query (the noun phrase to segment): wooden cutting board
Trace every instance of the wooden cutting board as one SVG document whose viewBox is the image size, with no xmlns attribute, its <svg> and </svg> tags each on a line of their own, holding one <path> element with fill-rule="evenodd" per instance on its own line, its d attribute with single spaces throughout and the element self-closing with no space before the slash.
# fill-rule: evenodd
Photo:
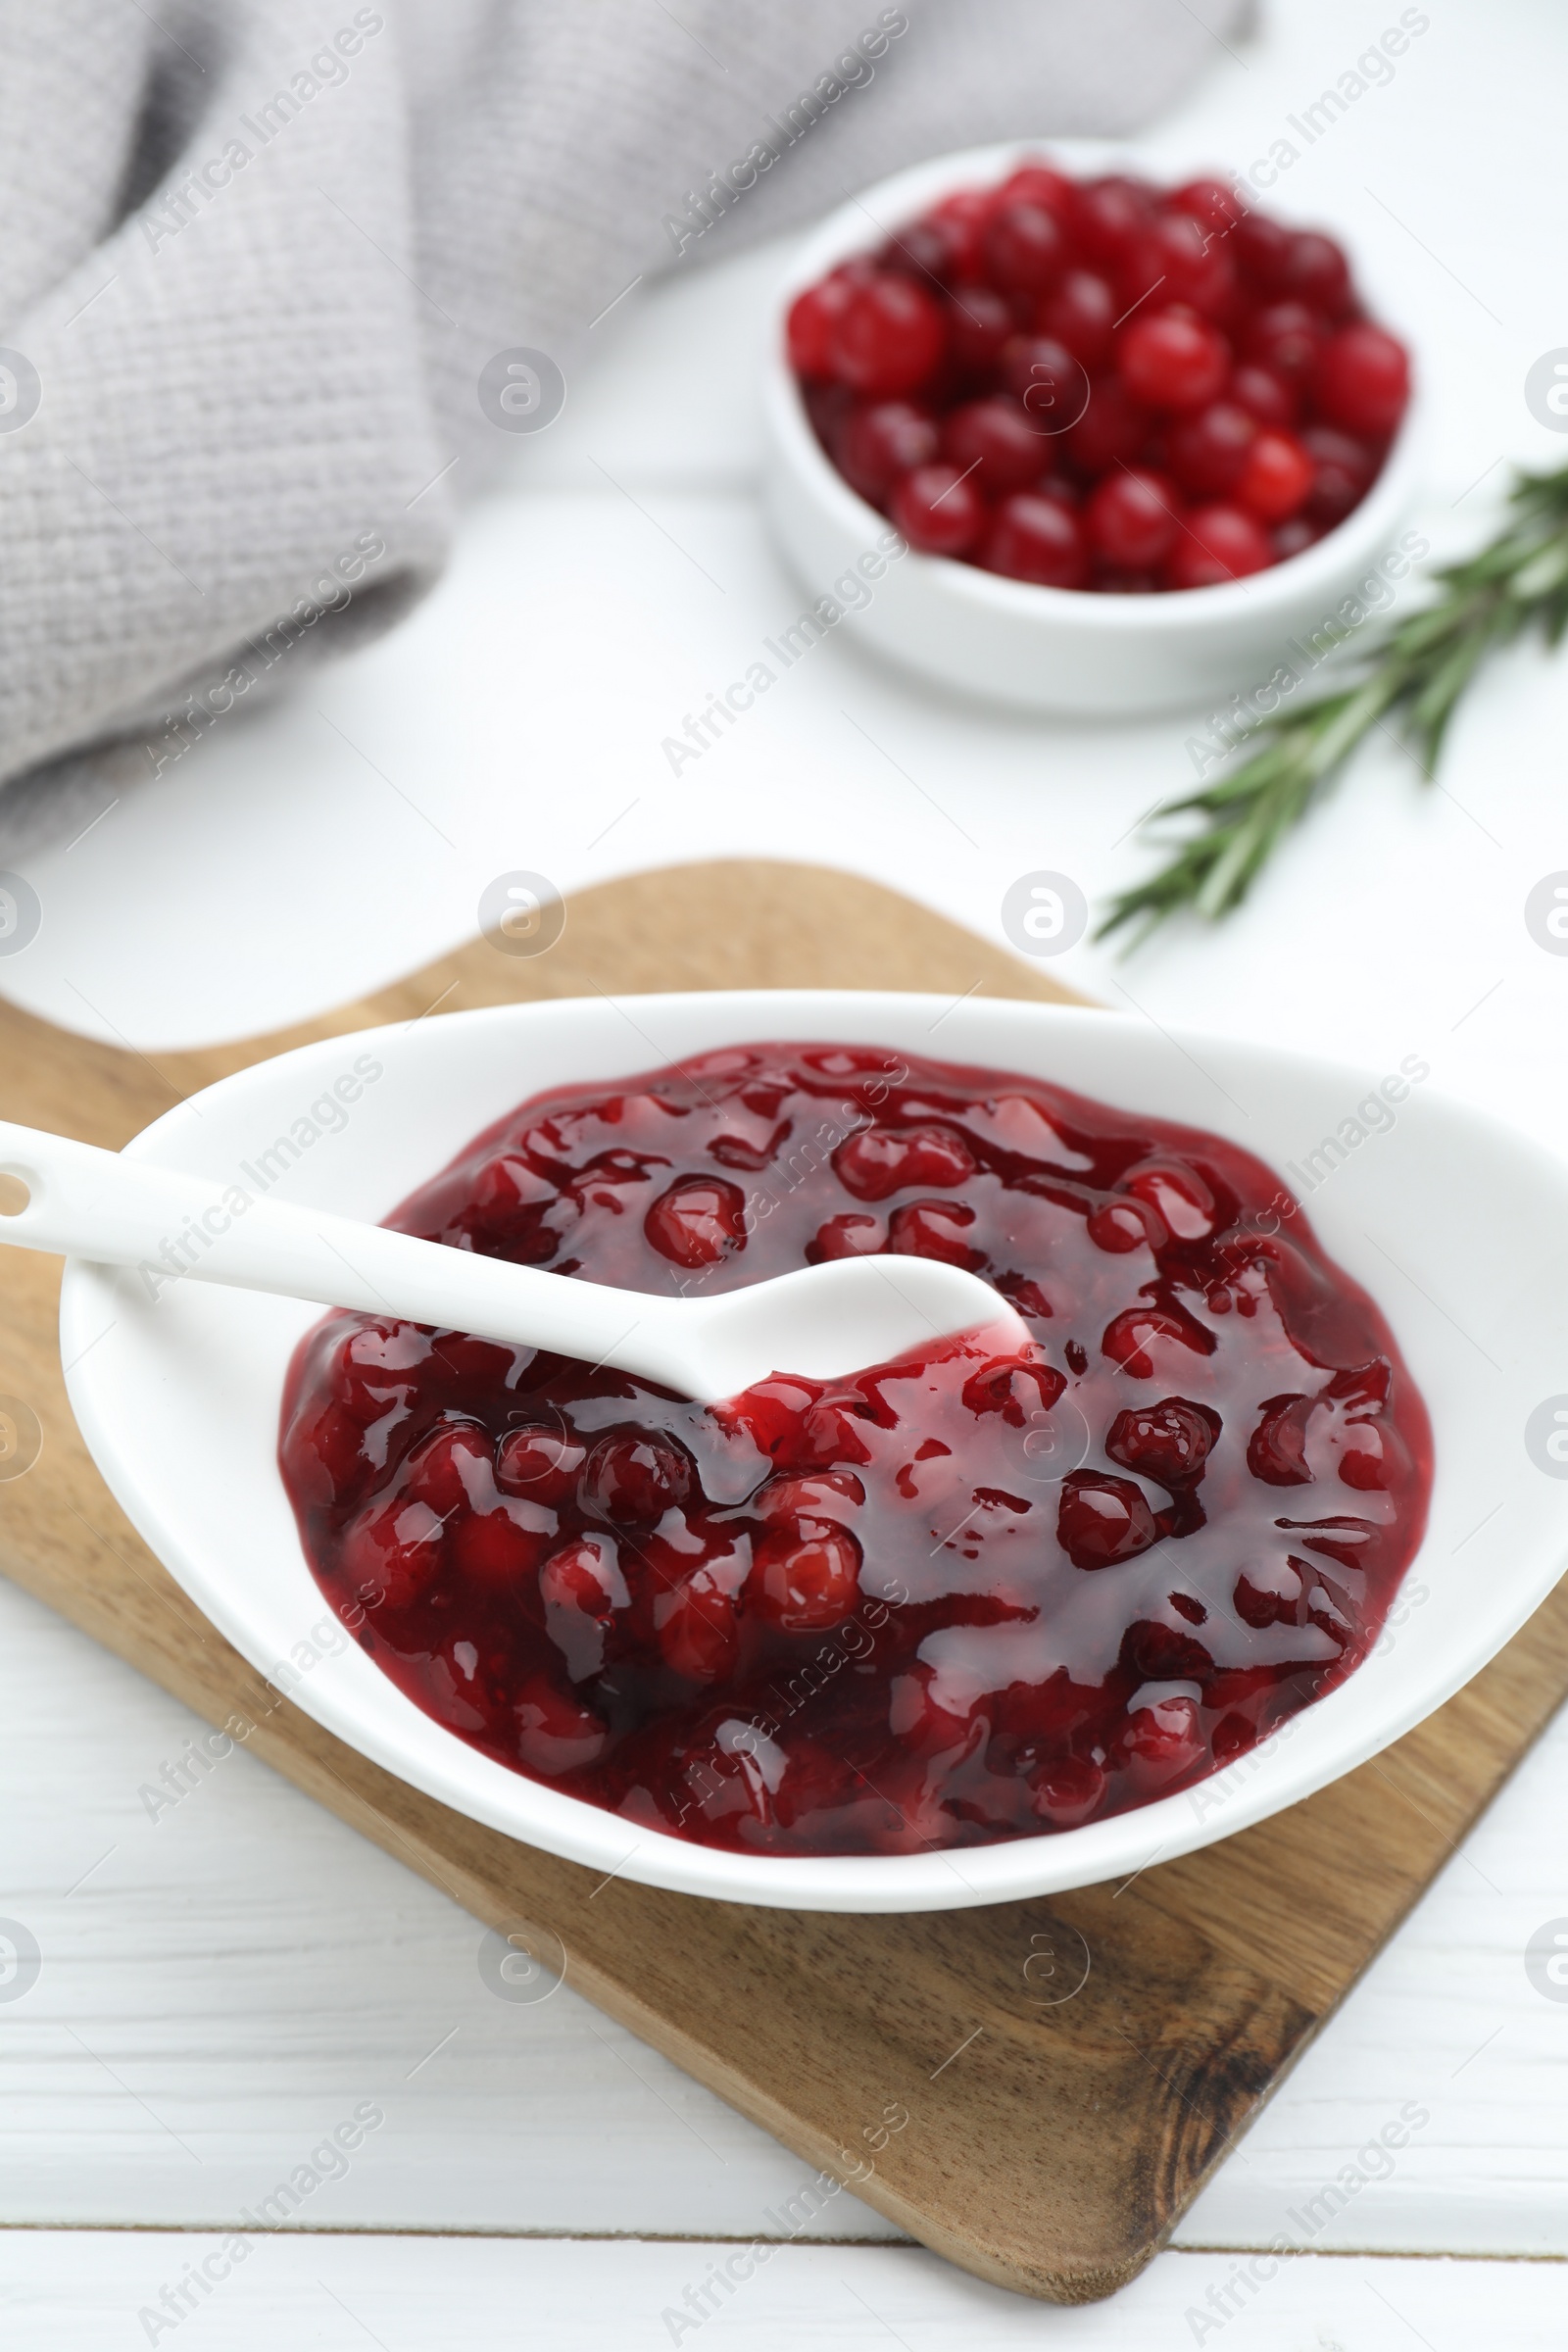
<svg viewBox="0 0 1568 2352">
<path fill-rule="evenodd" d="M 204 1621 L 119 1513 L 80 1443 L 65 1397 L 56 1343 L 58 1262 L 9 1250 L 0 1263 L 0 1392 L 30 1406 L 44 1430 L 36 1466 L 0 1483 L 0 1567 L 218 1725 L 237 1709 L 258 1723 L 250 1747 L 490 1925 L 529 1934 L 540 1956 L 565 1954 L 566 1981 L 779 2137 L 804 2159 L 803 2177 L 853 2178 L 859 2194 L 919 2239 L 983 2278 L 1037 2297 L 1072 2303 L 1106 2295 L 1136 2274 L 1568 1692 L 1568 1586 L 1459 1697 L 1377 1760 L 1288 1813 L 1182 1861 L 1150 1867 L 1120 1887 L 955 1913 L 863 1919 L 711 1904 L 595 1876 L 474 1825 L 368 1763 L 279 1697 Z M 477 942 L 401 984 L 286 1035 L 195 1053 L 146 1055 L 82 1040 L 0 1004 L 0 1105 L 7 1116 L 117 1148 L 176 1099 L 265 1055 L 327 1033 L 526 997 L 724 986 L 887 987 L 1059 999 L 1050 980 L 922 908 L 867 883 L 816 868 L 758 862 L 686 867 L 604 886 L 571 902 L 564 936 L 546 956 L 518 961 Z M 763 2233 L 788 2234 L 823 2197 L 801 2195 Z"/>
</svg>

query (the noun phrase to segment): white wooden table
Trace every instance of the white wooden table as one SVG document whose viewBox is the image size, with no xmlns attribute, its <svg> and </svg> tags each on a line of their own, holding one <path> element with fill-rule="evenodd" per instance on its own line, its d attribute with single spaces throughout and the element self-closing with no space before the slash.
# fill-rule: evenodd
<svg viewBox="0 0 1568 2352">
<path fill-rule="evenodd" d="M 241 1752 L 155 1822 L 139 1793 L 198 1728 L 179 1706 L 12 1589 L 0 1585 L 0 1909 L 37 1936 L 41 1975 L 0 2022 L 0 2341 L 15 2347 L 363 2345 L 416 2352 L 470 2341 L 620 2348 L 689 2340 L 704 2278 L 801 2184 L 801 2163 L 564 1989 L 537 2007 L 498 2001 L 478 1976 L 476 1924 Z M 677 784 L 658 747 L 801 603 L 758 518 L 752 362 L 777 254 L 754 256 L 623 306 L 564 416 L 475 506 L 449 580 L 401 632 L 266 715 L 237 718 L 74 846 L 29 861 L 47 923 L 4 977 L 16 998 L 64 1022 L 155 1047 L 271 1027 L 404 971 L 467 935 L 483 884 L 512 866 L 544 869 L 564 887 L 706 853 L 802 854 L 872 872 L 999 938 L 1002 891 L 1020 870 L 1063 868 L 1097 900 L 1137 870 L 1136 815 L 1186 779 L 1190 717 L 1097 729 L 1016 721 L 959 709 L 871 666 L 843 632 Z M 1568 1724 L 1558 1723 L 1188 2217 L 1173 2250 L 1111 2305 L 1060 2314 L 983 2288 L 910 2246 L 848 2194 L 705 2320 L 717 2343 L 1148 2347 L 1228 2339 L 1241 2347 L 1562 2346 L 1568 2335 L 1568 2003 L 1542 1997 L 1522 1966 L 1532 1932 L 1568 1909 Z M 1387 1068 L 1419 1050 L 1445 1083 L 1568 1152 L 1561 1043 L 1568 966 L 1532 944 L 1521 915 L 1530 884 L 1568 861 L 1561 744 L 1568 669 L 1527 649 L 1499 663 L 1461 717 L 1439 791 L 1423 791 L 1395 752 L 1374 754 L 1220 937 L 1174 936 L 1123 966 L 1086 944 L 1061 968 L 1088 992 L 1172 1019 L 1322 1047 Z M 1568 454 L 1524 409 L 1526 367 L 1568 337 L 1561 270 L 1560 118 L 1568 21 L 1523 0 L 1499 12 L 1437 10 L 1389 87 L 1373 90 L 1292 169 L 1291 203 L 1349 212 L 1358 241 L 1396 257 L 1438 413 L 1424 526 L 1441 551 L 1491 522 L 1507 459 L 1552 465 Z M 1174 164 L 1251 159 L 1398 15 L 1393 4 L 1283 8 L 1161 133 Z M 1254 2294 L 1227 2282 L 1407 2100 L 1429 2112 L 1396 2166 Z M 297 2217 L 211 2290 L 178 2281 L 365 2102 L 384 2119 Z"/>
</svg>

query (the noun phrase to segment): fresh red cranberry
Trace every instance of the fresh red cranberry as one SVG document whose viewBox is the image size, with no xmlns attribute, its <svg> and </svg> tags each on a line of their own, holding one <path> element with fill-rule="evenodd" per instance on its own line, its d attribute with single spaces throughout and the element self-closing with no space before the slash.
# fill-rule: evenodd
<svg viewBox="0 0 1568 2352">
<path fill-rule="evenodd" d="M 1062 229 L 1051 211 L 1034 203 L 1014 200 L 1002 203 L 993 213 L 983 232 L 982 247 L 987 273 L 993 285 L 1006 293 L 1040 294 L 1056 281 L 1066 263 L 1070 250 Z"/>
<path fill-rule="evenodd" d="M 971 475 L 984 495 L 994 498 L 1032 481 L 1042 470 L 1043 451 L 1041 438 L 1018 403 L 1004 395 L 994 395 L 965 404 L 950 414 L 942 435 L 943 455 L 964 474 Z"/>
<path fill-rule="evenodd" d="M 788 1633 L 822 1632 L 842 1622 L 858 1603 L 861 1557 L 858 1543 L 845 1529 L 807 1520 L 794 1529 L 783 1529 L 766 1537 L 756 1548 L 746 1593 L 753 1608 L 763 1618 Z"/>
<path fill-rule="evenodd" d="M 1267 428 L 1256 435 L 1235 488 L 1236 500 L 1250 513 L 1269 524 L 1283 521 L 1303 505 L 1313 484 L 1315 468 L 1309 453 L 1294 435 Z"/>
<path fill-rule="evenodd" d="M 931 416 L 906 401 L 887 401 L 854 409 L 836 434 L 832 455 L 840 471 L 858 493 L 873 505 L 880 505 L 899 475 L 935 458 L 939 444 L 939 430 Z"/>
<path fill-rule="evenodd" d="M 1300 301 L 1329 318 L 1341 315 L 1350 299 L 1349 270 L 1343 250 L 1333 239 L 1318 231 L 1305 231 L 1293 234 L 1276 283 L 1281 295 Z"/>
<path fill-rule="evenodd" d="M 1074 182 L 1066 175 L 1044 164 L 1031 164 L 1018 168 L 996 192 L 996 204 L 1023 203 L 1046 210 L 1063 229 L 1071 228 L 1077 194 Z"/>
<path fill-rule="evenodd" d="M 1173 210 L 1188 214 L 1219 236 L 1233 229 L 1246 216 L 1247 208 L 1235 187 L 1213 177 L 1198 177 L 1175 190 L 1168 201 Z"/>
<path fill-rule="evenodd" d="M 956 280 L 966 257 L 967 239 L 960 222 L 932 214 L 907 224 L 889 240 L 875 259 L 881 270 L 907 275 L 927 285 L 945 288 Z"/>
<path fill-rule="evenodd" d="M 1296 392 L 1284 377 L 1256 364 L 1245 363 L 1234 369 L 1226 397 L 1260 423 L 1288 430 L 1296 424 L 1299 406 Z"/>
<path fill-rule="evenodd" d="M 1170 211 L 1157 217 L 1121 270 L 1119 287 L 1124 308 L 1157 295 L 1160 305 L 1186 304 L 1209 319 L 1226 319 L 1235 303 L 1236 270 L 1227 246 L 1208 232 L 1190 214 Z"/>
<path fill-rule="evenodd" d="M 1048 335 L 1016 333 L 1009 338 L 1001 357 L 1002 388 L 1022 403 L 1039 382 L 1045 381 L 1057 397 L 1054 405 L 1064 405 L 1064 396 L 1073 384 L 1082 382 L 1083 369 L 1063 344 Z"/>
<path fill-rule="evenodd" d="M 949 348 L 956 366 L 966 373 L 983 373 L 997 367 L 1004 348 L 1016 331 L 1012 311 L 1004 297 L 985 285 L 964 284 L 958 285 L 947 301 L 946 312 Z"/>
<path fill-rule="evenodd" d="M 1042 333 L 1062 346 L 1087 368 L 1100 366 L 1109 353 L 1117 310 L 1116 296 L 1106 278 L 1085 269 L 1072 269 L 1065 271 L 1054 290 L 1047 295 L 1038 312 L 1038 323 Z"/>
<path fill-rule="evenodd" d="M 810 425 L 819 443 L 831 456 L 837 436 L 855 406 L 855 397 L 847 386 L 834 382 L 816 382 L 802 378 L 803 400 Z"/>
<path fill-rule="evenodd" d="M 1152 222 L 1154 211 L 1153 192 L 1146 183 L 1121 175 L 1109 175 L 1081 188 L 1073 214 L 1073 229 L 1077 241 L 1091 261 L 1115 270 L 1127 262 Z"/>
<path fill-rule="evenodd" d="M 1215 585 L 1247 576 L 1273 564 L 1273 547 L 1259 523 L 1240 507 L 1216 504 L 1192 510 L 1185 518 L 1184 529 L 1169 559 L 1168 575 L 1172 586 L 1184 589 Z"/>
<path fill-rule="evenodd" d="M 1105 1450 L 1111 1459 L 1173 1490 L 1199 1479 L 1221 1429 L 1219 1416 L 1211 1408 L 1176 1396 L 1152 1404 L 1128 1407 L 1118 1414 L 1105 1441 Z"/>
<path fill-rule="evenodd" d="M 1304 382 L 1315 370 L 1324 342 L 1324 324 L 1319 315 L 1298 301 L 1277 301 L 1252 314 L 1242 338 L 1247 358 L 1293 383 Z"/>
<path fill-rule="evenodd" d="M 956 280 L 967 283 L 978 282 L 983 270 L 981 240 L 983 229 L 993 208 L 993 197 L 989 190 L 960 190 L 939 202 L 933 209 L 931 218 L 941 222 L 954 241 Z"/>
<path fill-rule="evenodd" d="M 659 1521 L 666 1511 L 684 1502 L 692 1489 L 692 1467 L 686 1456 L 670 1442 L 657 1438 L 614 1435 L 602 1439 L 589 1455 L 577 1483 L 581 1507 L 590 1518 L 611 1525 L 647 1526 Z"/>
<path fill-rule="evenodd" d="M 1090 388 L 1085 368 L 1065 346 L 1048 335 L 1012 337 L 1004 348 L 1002 361 L 1003 386 L 1021 406 L 1039 440 L 1041 465 L 1050 461 L 1052 442 L 1083 414 Z"/>
<path fill-rule="evenodd" d="M 1314 381 L 1317 402 L 1330 421 L 1351 433 L 1380 439 L 1392 434 L 1402 416 L 1409 397 L 1409 364 L 1403 345 L 1383 329 L 1367 321 L 1357 321 L 1339 329 L 1322 347 Z"/>
<path fill-rule="evenodd" d="M 1102 1473 L 1074 1470 L 1063 1480 L 1057 1517 L 1056 1538 L 1075 1566 L 1088 1570 L 1104 1568 L 1135 1557 L 1155 1543 L 1157 1533 L 1151 1508 L 1141 1489 L 1133 1481 Z"/>
<path fill-rule="evenodd" d="M 1304 429 L 1299 439 L 1313 466 L 1313 478 L 1307 501 L 1307 513 L 1320 526 L 1338 523 L 1360 503 L 1377 472 L 1377 456 L 1365 444 L 1330 426 L 1310 425 Z"/>
<path fill-rule="evenodd" d="M 898 1191 L 914 1186 L 958 1186 L 974 1174 L 976 1164 L 971 1150 L 959 1135 L 949 1129 L 924 1125 L 900 1129 L 872 1127 L 859 1130 L 835 1150 L 832 1164 L 840 1183 L 858 1200 L 880 1201 Z"/>
<path fill-rule="evenodd" d="M 1268 296 L 1279 287 L 1288 265 L 1293 233 L 1264 213 L 1249 210 L 1237 221 L 1232 240 L 1240 269 L 1253 289 Z"/>
<path fill-rule="evenodd" d="M 847 307 L 858 276 L 841 269 L 795 298 L 787 318 L 787 345 L 790 363 L 796 373 L 809 380 L 826 381 L 836 373 L 831 352 L 831 333 Z"/>
<path fill-rule="evenodd" d="M 1093 479 L 1115 466 L 1136 462 L 1144 447 L 1150 430 L 1150 411 L 1135 401 L 1121 377 L 1112 375 L 1096 379 L 1081 415 L 1063 436 L 1064 447 L 1073 464 Z"/>
<path fill-rule="evenodd" d="M 892 398 L 914 390 L 933 372 L 946 345 L 943 314 L 927 289 L 906 277 L 884 274 L 853 286 L 841 313 L 832 319 L 828 335 L 828 354 L 833 375 L 865 398 Z"/>
<path fill-rule="evenodd" d="M 1257 419 L 1233 398 L 1226 397 L 1174 420 L 1167 435 L 1168 462 L 1172 472 L 1188 491 L 1209 499 L 1229 493 L 1240 478 L 1257 432 Z"/>
<path fill-rule="evenodd" d="M 1135 318 L 1122 332 L 1117 347 L 1118 366 L 1133 398 L 1153 409 L 1183 411 L 1202 408 L 1218 396 L 1229 368 L 1229 352 L 1225 339 L 1204 320 L 1172 311 Z"/>
<path fill-rule="evenodd" d="M 644 1219 L 644 1233 L 656 1250 L 675 1264 L 691 1268 L 714 1264 L 727 1255 L 744 1249 L 746 1242 L 746 1201 L 739 1188 L 725 1179 L 688 1178 L 670 1187 L 649 1208 Z"/>
<path fill-rule="evenodd" d="M 1082 587 L 1087 575 L 1087 560 L 1082 529 L 1074 513 L 1059 500 L 1036 492 L 1018 491 L 1002 503 L 978 556 L 984 568 L 1038 585 L 1058 588 Z"/>
<path fill-rule="evenodd" d="M 1110 564 L 1133 570 L 1152 568 L 1166 557 L 1177 535 L 1180 501 L 1176 486 L 1166 477 L 1148 470 L 1128 469 L 1105 476 L 1093 495 L 1085 511 L 1085 525 L 1092 548 Z"/>
<path fill-rule="evenodd" d="M 965 479 L 960 469 L 944 460 L 913 468 L 895 485 L 890 504 L 891 517 L 911 548 L 926 554 L 956 557 L 974 547 L 987 517 L 985 503 L 973 479 Z"/>
</svg>

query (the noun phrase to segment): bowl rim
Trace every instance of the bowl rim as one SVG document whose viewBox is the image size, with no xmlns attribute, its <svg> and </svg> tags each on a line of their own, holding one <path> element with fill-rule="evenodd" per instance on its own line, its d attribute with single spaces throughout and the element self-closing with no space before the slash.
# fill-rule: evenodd
<svg viewBox="0 0 1568 2352">
<path fill-rule="evenodd" d="M 1392 543 L 1421 480 L 1428 410 L 1422 372 L 1415 368 L 1410 400 L 1378 476 L 1360 504 L 1310 547 L 1244 579 L 1163 594 L 1118 595 L 1011 580 L 958 560 L 907 550 L 931 587 L 993 614 L 1044 626 L 1062 621 L 1111 637 L 1204 635 L 1243 620 L 1256 623 L 1320 592 L 1328 602 L 1344 596 L 1346 571 L 1386 539 Z M 865 224 L 887 233 L 872 205 L 895 225 L 937 199 L 976 180 L 999 179 L 1026 161 L 1060 162 L 1077 173 L 1126 167 L 1148 174 L 1152 151 L 1135 141 L 1063 138 L 1004 141 L 948 153 L 884 177 L 817 221 L 793 251 L 773 296 L 763 361 L 762 405 L 775 450 L 840 529 L 868 548 L 893 525 L 834 468 L 813 430 L 786 352 L 784 326 L 791 300 L 838 262 L 870 247 Z M 1377 317 L 1389 318 L 1408 347 L 1413 341 L 1378 286 Z"/>
<path fill-rule="evenodd" d="M 1375 1712 L 1356 1702 L 1360 1669 L 1242 1760 L 1248 1784 L 1227 1789 L 1211 1823 L 1186 1788 L 1081 1828 L 914 1855 L 783 1857 L 739 1854 L 642 1827 L 487 1759 L 415 1705 L 352 1643 L 348 1651 L 380 1695 L 369 1722 L 317 1674 L 288 1694 L 320 1724 L 399 1778 L 501 1833 L 597 1870 L 688 1893 L 756 1905 L 869 1913 L 972 1907 L 1103 1883 L 1158 1859 L 1174 1859 L 1271 1817 L 1379 1753 L 1460 1689 L 1532 1615 L 1568 1565 L 1568 1530 L 1544 1570 L 1539 1558 L 1448 1642 L 1442 1664 Z M 997 1024 L 983 1060 L 996 1068 L 1033 1066 L 1027 1040 L 1058 1034 L 1104 1038 L 1108 1027 L 1149 1044 L 1147 1024 L 1134 1015 L 1024 1000 L 979 999 L 960 1008 L 935 995 L 833 989 L 687 992 L 626 998 L 540 1000 L 429 1017 L 413 1032 L 416 1059 L 446 1051 L 458 1024 L 482 1043 L 537 1026 L 572 1037 L 575 1022 L 620 1039 L 628 1005 L 657 1028 L 660 1014 L 693 1020 L 709 1041 L 684 1044 L 683 1054 L 768 1036 L 874 1038 L 884 1026 L 958 1017 L 949 1053 L 977 1014 Z M 61 1339 L 70 1401 L 93 1457 L 126 1515 L 191 1597 L 265 1676 L 276 1661 L 261 1655 L 232 1574 L 193 1554 L 146 1499 L 134 1446 L 117 1424 L 101 1321 L 105 1303 L 123 1309 L 113 1270 L 70 1260 L 62 1289 Z M 323 1039 L 251 1065 L 172 1109 L 125 1146 L 128 1153 L 181 1166 L 219 1097 L 241 1102 L 270 1073 L 293 1102 L 299 1076 L 317 1063 L 335 1069 L 354 1049 L 409 1047 L 409 1026 L 399 1023 Z M 1354 1100 L 1369 1074 L 1335 1060 L 1183 1029 L 1168 1039 L 1182 1056 L 1259 1054 L 1279 1073 L 1334 1082 L 1336 1099 Z M 1469 1105 L 1426 1088 L 1422 1095 L 1561 1190 L 1568 1185 L 1561 1163 L 1532 1140 Z M 1433 1538 L 1430 1527 L 1404 1580 L 1413 1579 Z M 1309 1722 L 1320 1734 L 1298 1748 L 1291 1735 Z M 1189 1111 L 1170 1114 L 1225 1129 L 1224 1121 Z M 314 1585 L 301 1547 L 292 1566 Z"/>
</svg>

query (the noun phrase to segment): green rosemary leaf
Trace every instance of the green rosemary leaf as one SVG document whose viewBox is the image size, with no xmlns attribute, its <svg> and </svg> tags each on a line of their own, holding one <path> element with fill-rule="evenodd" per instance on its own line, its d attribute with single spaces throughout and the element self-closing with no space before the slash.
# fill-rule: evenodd
<svg viewBox="0 0 1568 2352">
<path fill-rule="evenodd" d="M 1554 648 L 1568 631 L 1568 470 L 1567 466 L 1549 473 L 1516 473 L 1504 526 L 1477 554 L 1433 574 L 1434 602 L 1398 623 L 1355 658 L 1359 675 L 1299 708 L 1259 718 L 1234 740 L 1237 764 L 1203 788 L 1160 806 L 1150 822 L 1197 817 L 1197 829 L 1175 840 L 1162 866 L 1113 900 L 1097 937 L 1130 930 L 1132 946 L 1184 907 L 1213 923 L 1240 905 L 1257 874 L 1347 764 L 1371 729 L 1392 713 L 1428 777 L 1434 772 L 1455 710 L 1471 681 L 1493 653 L 1533 627 Z"/>
</svg>

